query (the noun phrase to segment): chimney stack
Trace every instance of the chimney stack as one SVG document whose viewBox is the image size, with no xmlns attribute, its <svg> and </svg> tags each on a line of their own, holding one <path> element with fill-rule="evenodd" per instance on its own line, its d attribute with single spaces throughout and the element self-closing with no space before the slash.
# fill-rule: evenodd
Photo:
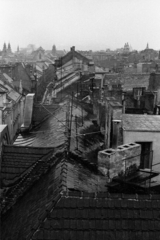
<svg viewBox="0 0 160 240">
<path fill-rule="evenodd" d="M 138 169 L 140 165 L 141 153 L 141 145 L 136 143 L 128 143 L 130 144 L 126 144 L 119 146 L 115 149 L 111 148 L 103 150 L 98 152 L 98 168 L 99 170 L 103 175 L 108 177 L 108 180 L 112 180 L 115 177 L 122 176 L 120 177 L 128 176 Z"/>
<path fill-rule="evenodd" d="M 72 46 L 70 50 L 73 52 L 74 50 L 75 52 L 75 46 Z"/>
</svg>

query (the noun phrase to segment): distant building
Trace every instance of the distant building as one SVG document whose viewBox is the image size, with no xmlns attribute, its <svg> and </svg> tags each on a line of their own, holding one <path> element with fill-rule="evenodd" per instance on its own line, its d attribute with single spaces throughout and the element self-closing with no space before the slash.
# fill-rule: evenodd
<svg viewBox="0 0 160 240">
<path fill-rule="evenodd" d="M 36 61 L 41 61 L 45 60 L 45 50 L 41 47 L 39 47 L 39 48 L 31 53 L 31 55 L 33 58 L 32 59 Z"/>
<path fill-rule="evenodd" d="M 10 88 L 10 84 L 6 84 L 5 82 L 1 81 L 1 77 L 0 80 L 0 124 L 4 124 L 8 125 L 10 139 L 12 143 L 16 135 L 20 128 L 23 121 L 24 102 L 25 98 L 11 87 Z"/>
<path fill-rule="evenodd" d="M 128 43 L 129 42 L 125 43 L 123 50 L 123 53 L 129 53 L 130 52 L 130 48 Z"/>
<path fill-rule="evenodd" d="M 145 49 L 140 52 L 140 54 L 143 60 L 145 61 L 156 60 L 154 59 L 158 58 L 158 52 L 153 49 L 149 48 L 149 44 L 147 42 L 147 45 Z"/>
</svg>

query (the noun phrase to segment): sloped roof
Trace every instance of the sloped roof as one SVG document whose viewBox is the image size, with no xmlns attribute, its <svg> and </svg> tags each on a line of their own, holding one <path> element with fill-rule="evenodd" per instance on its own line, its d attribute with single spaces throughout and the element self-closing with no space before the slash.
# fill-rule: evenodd
<svg viewBox="0 0 160 240">
<path fill-rule="evenodd" d="M 73 58 L 73 56 L 78 58 L 79 59 L 80 59 L 85 62 L 88 63 L 90 62 L 90 59 L 87 58 L 76 51 L 75 50 L 71 50 L 71 51 L 67 53 L 67 54 L 63 56 L 59 62 L 58 66 L 59 68 L 62 64 L 62 66 Z"/>
<path fill-rule="evenodd" d="M 6 145 L 8 146 L 3 146 L 1 167 L 2 185 L 7 186 L 11 185 L 24 175 L 29 168 L 33 166 L 40 159 L 50 152 L 53 152 L 53 148 L 46 148 L 26 147 L 19 147 L 11 145 L 12 146 Z"/>
<path fill-rule="evenodd" d="M 7 80 L 11 85 L 13 81 L 13 80 L 10 76 L 5 73 L 3 73 L 3 75 Z"/>
<path fill-rule="evenodd" d="M 28 189 L 28 188 L 32 186 L 34 182 L 38 179 L 47 171 L 49 164 L 55 153 L 55 149 L 51 148 L 47 149 L 43 148 L 40 149 L 10 146 L 6 146 L 2 158 L 2 187 L 5 193 L 1 200 L 1 209 L 2 213 L 4 213 L 13 206 L 18 200 Z"/>
<path fill-rule="evenodd" d="M 11 87 L 9 83 L 3 82 L 3 80 L 0 80 L 0 87 L 2 88 L 3 87 L 6 91 L 7 89 L 7 96 L 12 100 L 15 102 L 18 102 L 21 97 L 21 94 L 20 94 Z"/>
<path fill-rule="evenodd" d="M 122 239 L 126 240 L 131 239 L 140 239 L 142 240 L 159 239 L 160 231 L 160 195 L 143 195 L 109 194 L 105 185 L 105 178 L 90 170 L 86 169 L 75 161 L 71 160 L 67 161 L 61 156 L 56 164 L 55 158 L 50 164 L 47 173 L 40 178 L 25 195 L 22 196 L 12 209 L 2 216 L 2 240 L 21 239 L 79 239 Z"/>
<path fill-rule="evenodd" d="M 8 91 L 7 87 L 6 89 L 1 83 L 0 86 L 0 93 L 7 93 Z"/>
<path fill-rule="evenodd" d="M 123 117 L 123 129 L 126 131 L 139 131 L 160 132 L 160 116 L 156 115 L 149 115 L 131 114 L 124 114 Z"/>
<path fill-rule="evenodd" d="M 29 135 L 27 135 L 26 142 L 26 146 L 29 143 L 30 146 L 39 147 L 57 147 L 63 145 L 67 139 L 65 134 L 66 130 L 66 113 L 68 109 L 68 105 L 67 102 L 64 102 L 64 105 L 60 106 L 54 113 L 54 114 L 51 113 L 49 118 L 41 124 L 38 129 L 32 131 L 30 135 L 31 136 L 30 141 L 28 141 Z M 74 104 L 73 107 L 73 116 L 80 116 L 82 115 L 82 111 L 80 107 L 79 107 Z M 14 143 L 16 145 L 24 145 L 25 143 L 25 136 L 21 135 Z M 83 117 L 87 114 L 83 109 Z M 75 128 L 75 123 L 71 125 Z M 75 134 L 75 129 L 71 132 Z M 43 107 L 41 108 L 45 108 L 45 106 Z"/>
<path fill-rule="evenodd" d="M 21 95 L 13 89 L 11 89 L 9 93 L 8 91 L 8 94 L 7 94 L 10 99 L 16 102 L 18 102 L 21 97 Z"/>
</svg>

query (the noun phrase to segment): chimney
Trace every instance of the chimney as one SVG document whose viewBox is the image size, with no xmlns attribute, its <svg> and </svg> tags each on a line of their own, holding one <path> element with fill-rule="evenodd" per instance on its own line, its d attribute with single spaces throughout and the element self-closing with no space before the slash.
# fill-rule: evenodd
<svg viewBox="0 0 160 240">
<path fill-rule="evenodd" d="M 98 169 L 103 175 L 108 177 L 108 181 L 112 180 L 115 177 L 124 177 L 128 176 L 134 172 L 138 169 L 140 165 L 141 153 L 141 145 L 136 143 L 128 143 L 130 144 L 126 144 L 119 146 L 115 149 L 109 148 L 98 152 Z"/>
<path fill-rule="evenodd" d="M 121 124 L 121 120 L 112 120 L 112 148 L 114 148 L 114 149 L 118 147 L 118 146 L 119 136 L 120 138 L 119 133 Z"/>
<path fill-rule="evenodd" d="M 105 119 L 105 146 L 106 148 L 113 147 L 115 148 L 117 145 L 119 141 L 119 129 L 121 125 L 122 113 L 122 105 L 113 97 L 108 97 L 106 98 Z"/>
<path fill-rule="evenodd" d="M 72 52 L 75 51 L 75 46 L 72 46 L 70 49 Z"/>
</svg>

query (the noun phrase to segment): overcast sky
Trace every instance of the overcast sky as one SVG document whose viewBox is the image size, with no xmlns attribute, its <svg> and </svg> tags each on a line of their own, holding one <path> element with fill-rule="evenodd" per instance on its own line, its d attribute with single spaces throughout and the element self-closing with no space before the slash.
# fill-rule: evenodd
<svg viewBox="0 0 160 240">
<path fill-rule="evenodd" d="M 0 49 L 2 49 L 4 42 L 10 42 L 13 50 L 16 50 L 17 46 L 24 47 L 31 43 L 36 45 L 36 47 L 42 46 L 45 49 L 51 49 L 54 43 L 58 49 L 64 49 L 69 50 L 71 46 L 75 46 L 79 50 L 104 50 L 107 48 L 114 49 L 123 47 L 126 41 L 131 45 L 133 49 L 141 50 L 145 48 L 148 41 L 149 47 L 157 50 L 160 49 L 160 0 L 0 0 Z"/>
</svg>

